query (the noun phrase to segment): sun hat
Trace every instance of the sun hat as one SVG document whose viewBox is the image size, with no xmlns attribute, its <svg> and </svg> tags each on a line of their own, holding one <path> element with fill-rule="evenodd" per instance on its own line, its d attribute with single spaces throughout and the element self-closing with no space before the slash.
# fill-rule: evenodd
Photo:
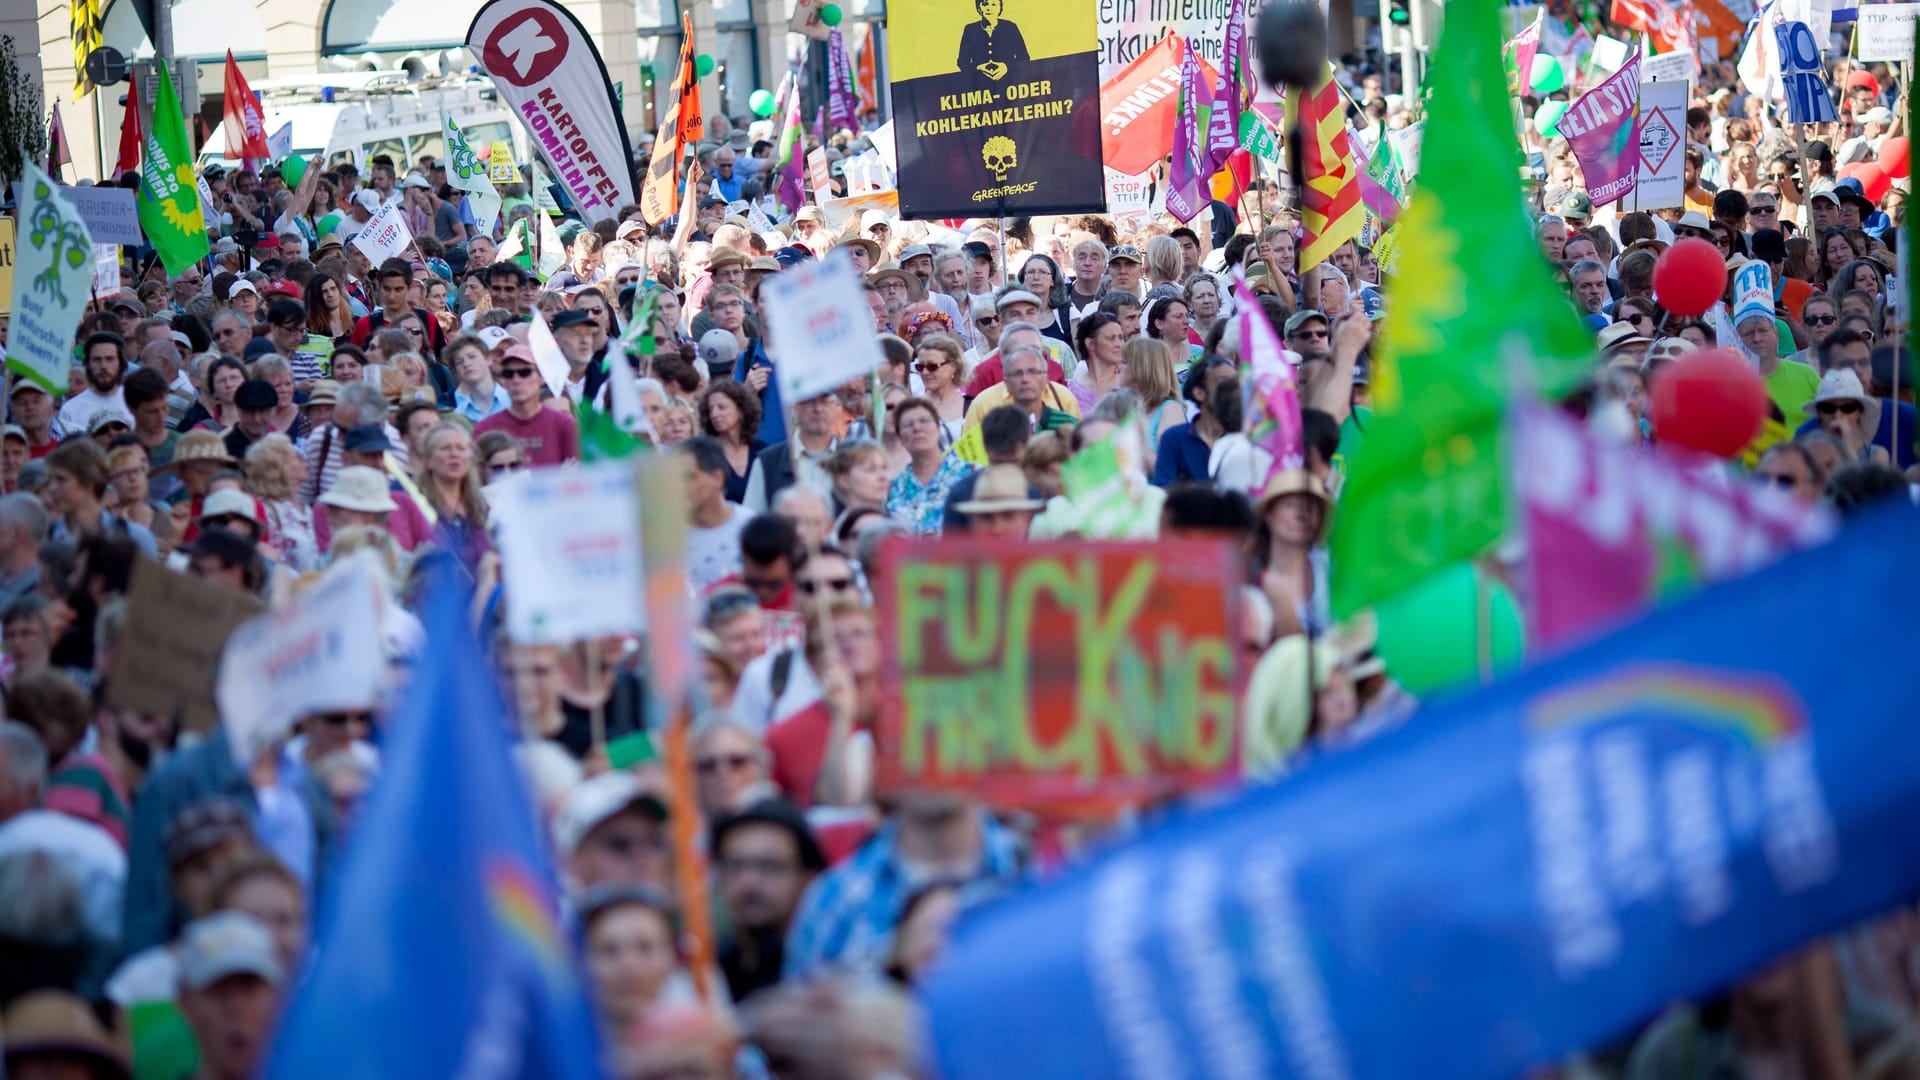
<svg viewBox="0 0 1920 1080">
<path fill-rule="evenodd" d="M 393 499 L 384 473 L 367 466 L 349 466 L 340 470 L 331 488 L 318 499 L 321 504 L 354 511 L 369 513 L 391 513 L 399 508 Z"/>
<path fill-rule="evenodd" d="M 1614 322 L 1602 330 L 1596 337 L 1596 346 L 1603 354 L 1634 345 L 1650 345 L 1653 340 L 1643 335 L 1629 322 Z"/>
<path fill-rule="evenodd" d="M 339 383 L 331 379 L 318 379 L 309 385 L 303 405 L 307 407 L 336 404 L 341 387 Z"/>
<path fill-rule="evenodd" d="M 229 454 L 219 433 L 205 430 L 194 430 L 182 434 L 176 444 L 173 457 L 166 463 L 157 467 L 152 471 L 157 475 L 167 473 L 188 465 L 209 465 L 231 467 L 237 464 L 236 460 Z"/>
<path fill-rule="evenodd" d="M 1332 520 L 1332 505 L 1322 481 L 1305 469 L 1286 469 L 1273 472 L 1268 478 L 1256 502 L 1256 514 L 1263 519 L 1273 502 L 1287 495 L 1305 494 L 1319 501 L 1323 508 L 1322 521 L 1314 542 L 1319 543 L 1327 536 Z"/>
<path fill-rule="evenodd" d="M 0 1016 L 0 1042 L 8 1072 L 21 1071 L 22 1059 L 39 1056 L 86 1059 L 92 1076 L 122 1078 L 130 1076 L 128 1046 L 103 1024 L 82 998 L 62 991 L 38 990 L 15 999 Z"/>
<path fill-rule="evenodd" d="M 1873 399 L 1866 394 L 1856 373 L 1850 368 L 1835 368 L 1825 373 L 1821 378 L 1814 398 L 1802 407 L 1806 415 L 1816 415 L 1820 404 L 1830 401 L 1851 400 L 1861 403 L 1864 409 Z"/>
<path fill-rule="evenodd" d="M 882 249 L 878 243 L 865 237 L 850 237 L 839 242 L 836 246 L 841 247 L 857 247 L 865 251 L 870 265 L 880 262 L 882 257 Z"/>
<path fill-rule="evenodd" d="M 870 271 L 868 275 L 869 282 L 877 286 L 883 281 L 892 278 L 896 278 L 903 282 L 907 288 L 910 302 L 919 302 L 924 296 L 924 287 L 917 276 L 894 264 L 884 264 Z"/>
<path fill-rule="evenodd" d="M 1038 511 L 1045 505 L 1041 500 L 1033 497 L 1023 470 L 1016 464 L 991 465 L 981 472 L 976 481 L 972 498 L 956 505 L 954 509 L 960 513 L 969 515 L 1026 510 Z"/>
</svg>

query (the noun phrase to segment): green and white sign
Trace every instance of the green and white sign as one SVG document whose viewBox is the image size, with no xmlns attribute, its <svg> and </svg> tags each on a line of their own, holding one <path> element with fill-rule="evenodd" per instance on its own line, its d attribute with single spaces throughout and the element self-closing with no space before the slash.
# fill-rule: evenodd
<svg viewBox="0 0 1920 1080">
<path fill-rule="evenodd" d="M 478 232 L 491 237 L 498 221 L 502 200 L 489 178 L 487 164 L 477 157 L 462 131 L 452 117 L 443 112 L 442 117 L 446 144 L 448 148 L 447 175 L 449 186 L 466 192 Z"/>
<path fill-rule="evenodd" d="M 89 300 L 94 273 L 94 255 L 91 234 L 79 213 L 42 169 L 26 164 L 17 238 L 6 366 L 57 396 L 68 391 L 68 374 L 73 358 L 74 336 Z"/>
</svg>

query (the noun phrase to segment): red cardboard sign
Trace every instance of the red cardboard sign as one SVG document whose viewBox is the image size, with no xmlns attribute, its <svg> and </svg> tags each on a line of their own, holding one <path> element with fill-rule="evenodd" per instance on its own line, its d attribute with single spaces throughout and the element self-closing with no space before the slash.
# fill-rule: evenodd
<svg viewBox="0 0 1920 1080">
<path fill-rule="evenodd" d="M 878 740 L 881 790 L 948 789 L 1056 818 L 1106 815 L 1119 808 L 1230 779 L 1238 773 L 1240 745 L 1237 718 L 1241 684 L 1237 618 L 1239 558 L 1229 544 L 1209 541 L 1028 543 L 970 537 L 929 545 L 898 541 L 881 555 L 877 602 L 885 652 Z"/>
</svg>

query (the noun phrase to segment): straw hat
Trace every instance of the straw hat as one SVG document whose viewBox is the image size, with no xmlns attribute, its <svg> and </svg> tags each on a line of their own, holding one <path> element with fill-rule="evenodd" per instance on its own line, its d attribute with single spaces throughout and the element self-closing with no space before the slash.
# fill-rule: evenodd
<svg viewBox="0 0 1920 1080">
<path fill-rule="evenodd" d="M 201 430 L 193 430 L 183 434 L 176 444 L 174 454 L 170 461 L 152 470 L 156 475 L 169 473 L 185 466 L 202 464 L 233 468 L 237 463 L 227 450 L 222 438 L 218 433 Z"/>
<path fill-rule="evenodd" d="M 65 992 L 41 990 L 17 998 L 0 1017 L 0 1038 L 10 1072 L 22 1058 L 39 1055 L 80 1057 L 95 1067 L 91 1075 L 118 1077 L 130 1076 L 128 1048 L 98 1020 L 83 1000 Z"/>
<path fill-rule="evenodd" d="M 1272 472 L 1256 501 L 1256 514 L 1263 519 L 1273 502 L 1286 495 L 1297 494 L 1308 495 L 1321 503 L 1323 510 L 1321 525 L 1315 543 L 1323 541 L 1329 531 L 1332 517 L 1332 504 L 1324 486 L 1317 477 L 1303 469 L 1289 469 Z"/>
<path fill-rule="evenodd" d="M 1044 505 L 1041 500 L 1032 497 L 1028 482 L 1022 469 L 1018 465 L 1005 464 L 989 466 L 981 473 L 976 481 L 972 498 L 955 505 L 954 510 L 969 515 L 1013 511 L 1039 511 Z"/>
<path fill-rule="evenodd" d="M 389 489 L 386 477 L 379 471 L 367 466 L 349 466 L 340 470 L 331 488 L 318 499 L 321 504 L 366 513 L 389 513 L 399 509 Z"/>
</svg>

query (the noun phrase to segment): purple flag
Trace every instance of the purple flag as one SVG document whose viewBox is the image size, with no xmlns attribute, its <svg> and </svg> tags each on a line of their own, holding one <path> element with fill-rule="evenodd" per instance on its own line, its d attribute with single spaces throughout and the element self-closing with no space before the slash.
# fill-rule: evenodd
<svg viewBox="0 0 1920 1080">
<path fill-rule="evenodd" d="M 789 212 L 795 212 L 805 201 L 803 178 L 806 151 L 800 104 L 801 93 L 800 82 L 796 73 L 790 72 L 785 83 L 785 113 L 777 155 L 778 197 Z"/>
<path fill-rule="evenodd" d="M 1245 48 L 1245 0 L 1234 0 L 1227 21 L 1223 56 L 1214 92 L 1207 137 L 1207 165 L 1204 171 L 1209 177 L 1218 172 L 1237 145 L 1237 124 L 1242 107 Z"/>
<path fill-rule="evenodd" d="M 859 132 L 858 111 L 858 98 L 854 86 L 849 58 L 840 30 L 835 28 L 830 31 L 827 49 L 829 60 L 829 119 L 834 128 L 842 128 L 855 133 Z"/>
<path fill-rule="evenodd" d="M 1249 442 L 1273 456 L 1272 472 L 1305 467 L 1303 426 L 1296 374 L 1280 339 L 1260 307 L 1257 296 L 1236 271 L 1234 289 L 1240 332 L 1240 371 L 1247 400 L 1243 425 Z M 1257 477 L 1254 495 L 1264 488 L 1267 477 Z"/>
<path fill-rule="evenodd" d="M 1638 103 L 1642 56 L 1637 52 L 1617 71 L 1576 100 L 1561 117 L 1557 128 L 1567 140 L 1580 166 L 1587 190 L 1595 207 L 1611 204 L 1635 190 L 1640 159 Z"/>
<path fill-rule="evenodd" d="M 1363 205 L 1386 225 L 1394 222 L 1403 207 L 1395 195 L 1374 177 L 1369 166 L 1371 159 L 1367 149 L 1359 134 L 1348 127 L 1348 142 L 1359 170 L 1358 179 Z"/>
<path fill-rule="evenodd" d="M 1189 39 L 1181 69 L 1181 85 L 1165 208 L 1184 223 L 1192 220 L 1209 203 L 1204 166 L 1205 151 L 1198 122 L 1198 109 L 1205 99 L 1195 44 Z"/>
</svg>

